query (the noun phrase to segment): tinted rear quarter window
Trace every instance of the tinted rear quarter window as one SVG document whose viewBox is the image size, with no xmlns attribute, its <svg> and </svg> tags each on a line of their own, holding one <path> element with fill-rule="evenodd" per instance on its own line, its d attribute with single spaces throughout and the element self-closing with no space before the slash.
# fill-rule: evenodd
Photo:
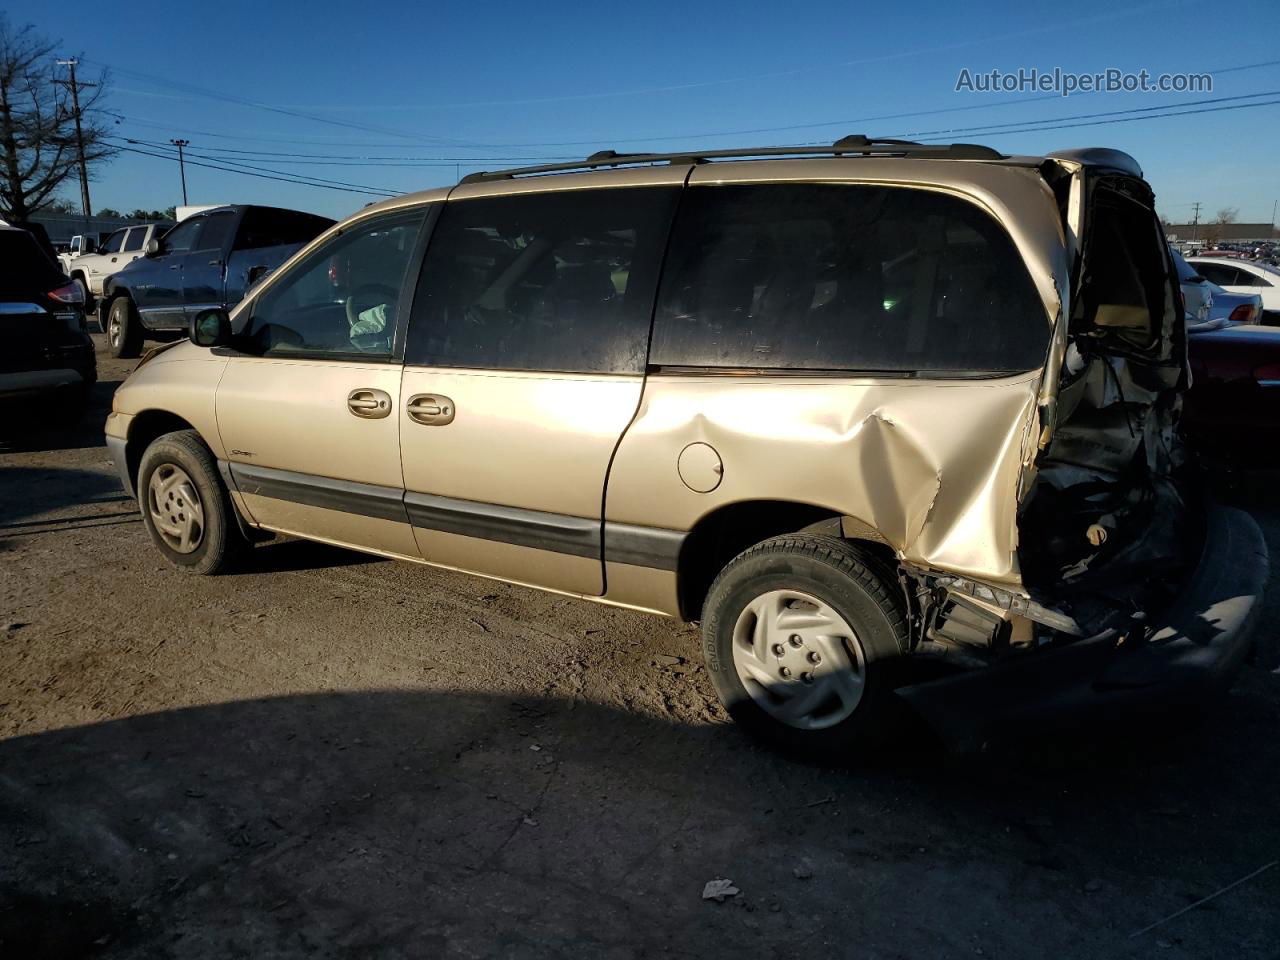
<svg viewBox="0 0 1280 960">
<path fill-rule="evenodd" d="M 42 290 L 49 290 L 63 282 L 61 270 L 45 253 L 34 238 L 27 231 L 0 228 L 0 294 L 29 296 L 33 287 Z"/>
<path fill-rule="evenodd" d="M 676 188 L 635 187 L 598 189 L 457 200 L 446 204 L 429 244 L 415 299 L 405 362 L 413 364 L 493 369 L 603 373 L 643 372 L 658 271 L 678 193 Z"/>
<path fill-rule="evenodd" d="M 257 207 L 251 207 L 245 211 L 236 240 L 236 249 L 251 249 L 294 244 L 303 244 L 310 241 L 332 225 L 333 221 L 313 215 L 300 212 Z"/>
<path fill-rule="evenodd" d="M 651 362 L 663 366 L 901 372 L 998 372 L 1030 370 L 1044 363 L 1050 322 L 1025 266 L 1003 227 L 981 209 L 959 198 L 921 190 L 821 184 L 690 187 L 682 201 L 659 294 Z"/>
</svg>

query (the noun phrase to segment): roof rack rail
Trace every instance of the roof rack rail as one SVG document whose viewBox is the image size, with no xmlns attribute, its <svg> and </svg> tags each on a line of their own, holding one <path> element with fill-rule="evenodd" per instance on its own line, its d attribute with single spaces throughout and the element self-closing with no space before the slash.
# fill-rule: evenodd
<svg viewBox="0 0 1280 960">
<path fill-rule="evenodd" d="M 824 156 L 888 156 L 912 158 L 936 158 L 966 160 L 1005 160 L 1004 155 L 987 146 L 963 143 L 947 144 L 924 144 L 902 140 L 868 138 L 864 135 L 849 135 L 828 146 L 771 147 L 649 153 L 619 153 L 613 150 L 598 151 L 583 160 L 471 173 L 458 182 L 464 184 L 545 174 L 639 165 L 698 163 L 714 160 L 745 158 Z"/>
</svg>

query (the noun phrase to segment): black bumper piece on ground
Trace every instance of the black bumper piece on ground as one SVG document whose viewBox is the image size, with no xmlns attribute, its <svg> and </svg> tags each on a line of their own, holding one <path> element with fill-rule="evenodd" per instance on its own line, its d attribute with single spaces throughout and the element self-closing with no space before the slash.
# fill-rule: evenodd
<svg viewBox="0 0 1280 960">
<path fill-rule="evenodd" d="M 1057 725 L 1072 719 L 1099 719 L 1108 713 L 1196 705 L 1226 691 L 1249 652 L 1253 624 L 1260 611 L 1268 577 L 1268 552 L 1260 529 L 1248 512 L 1211 504 L 1200 562 L 1180 591 L 1178 601 L 1152 620 L 1148 639 L 1122 642 L 1115 632 L 1011 659 L 987 668 L 898 690 L 900 695 L 947 741 L 959 749 L 974 749 L 1000 729 Z"/>
</svg>

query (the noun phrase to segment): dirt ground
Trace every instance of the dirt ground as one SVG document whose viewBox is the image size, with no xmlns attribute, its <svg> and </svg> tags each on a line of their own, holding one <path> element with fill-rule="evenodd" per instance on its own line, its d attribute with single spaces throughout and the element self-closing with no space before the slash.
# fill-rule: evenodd
<svg viewBox="0 0 1280 960">
<path fill-rule="evenodd" d="M 130 365 L 103 358 L 94 407 L 81 430 L 0 444 L 0 955 L 7 957 L 867 957 L 1047 957 L 1280 958 L 1280 866 L 1265 870 L 1201 906 L 1133 935 L 1280 859 L 1280 676 L 1253 665 L 1207 718 L 1167 717 L 1151 729 L 1038 736 L 957 761 L 932 748 L 920 733 L 904 736 L 901 758 L 855 769 L 820 769 L 753 746 L 717 710 L 690 627 L 497 583 L 293 541 L 259 546 L 246 573 L 196 579 L 164 566 L 113 474 L 99 430 L 112 391 Z M 1239 494 L 1264 524 L 1273 556 L 1280 557 L 1280 514 L 1270 481 L 1246 483 Z M 704 883 L 728 878 L 741 892 L 721 903 L 701 899 Z M 1272 637 L 1280 600 L 1274 579 L 1261 630 Z"/>
</svg>

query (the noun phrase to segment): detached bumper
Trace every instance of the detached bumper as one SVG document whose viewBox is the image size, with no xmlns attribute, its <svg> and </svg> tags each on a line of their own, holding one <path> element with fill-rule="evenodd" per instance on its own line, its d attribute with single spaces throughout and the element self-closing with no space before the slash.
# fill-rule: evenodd
<svg viewBox="0 0 1280 960">
<path fill-rule="evenodd" d="M 1152 620 L 1149 640 L 1121 642 L 1116 634 L 1104 634 L 1052 650 L 1030 654 L 984 669 L 939 681 L 904 688 L 898 692 L 943 736 L 962 748 L 980 745 L 994 730 L 1016 726 L 1052 725 L 1070 719 L 1094 719 L 1109 712 L 1196 705 L 1226 691 L 1249 652 L 1252 627 L 1261 609 L 1270 567 L 1263 535 L 1252 517 L 1243 511 L 1212 504 L 1207 520 L 1207 533 L 1199 564 L 1179 593 L 1179 600 Z"/>
</svg>

